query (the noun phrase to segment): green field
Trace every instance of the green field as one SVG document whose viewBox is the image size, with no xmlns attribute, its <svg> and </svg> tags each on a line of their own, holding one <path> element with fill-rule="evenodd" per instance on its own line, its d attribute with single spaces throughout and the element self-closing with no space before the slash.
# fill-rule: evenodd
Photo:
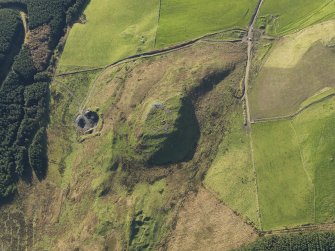
<svg viewBox="0 0 335 251">
<path fill-rule="evenodd" d="M 209 1 L 201 0 L 194 1 L 188 0 L 181 1 L 171 0 L 151 0 L 144 1 L 136 0 L 127 0 L 123 1 L 117 0 L 92 0 L 85 11 L 86 20 L 81 24 L 75 24 L 69 34 L 59 66 L 59 71 L 64 71 L 78 67 L 90 67 L 103 66 L 128 56 L 151 50 L 155 48 L 160 48 L 199 37 L 209 33 L 237 28 L 245 29 L 248 25 L 258 0 L 218 1 L 213 0 Z M 230 30 L 225 36 L 229 38 L 239 36 L 241 31 L 236 34 Z"/>
<path fill-rule="evenodd" d="M 317 0 L 319 1 L 311 0 L 280 0 L 282 1 L 274 0 L 264 0 L 261 10 L 258 22 L 259 25 L 266 25 L 266 32 L 271 35 L 279 36 L 299 30 L 308 26 L 322 21 L 331 19 L 335 17 L 335 1 L 331 0 Z"/>
<path fill-rule="evenodd" d="M 249 136 L 248 135 L 243 127 L 243 120 L 242 111 L 235 112 L 231 119 L 229 132 L 220 145 L 217 155 L 212 165 L 208 171 L 204 181 L 205 187 L 217 194 L 218 198 L 234 210 L 243 215 L 243 217 L 253 222 L 255 226 L 259 227 L 259 219 L 257 211 L 256 179 L 251 157 Z"/>
<path fill-rule="evenodd" d="M 148 50 L 154 47 L 154 43 L 158 19 L 159 0 L 148 0 L 144 1 L 138 0 L 92 0 L 85 11 L 87 22 L 84 24 L 75 24 L 70 33 L 66 43 L 65 49 L 60 62 L 60 67 L 73 66 L 101 66 L 106 65 L 126 56 Z"/>
<path fill-rule="evenodd" d="M 313 185 L 305 172 L 299 150 L 299 145 L 290 124 L 290 120 L 289 121 L 275 122 L 262 123 L 254 125 L 252 134 L 255 157 L 255 162 L 258 178 L 260 207 L 263 229 L 267 230 L 281 226 L 292 226 L 296 224 L 301 224 L 313 222 Z"/>
<path fill-rule="evenodd" d="M 227 0 L 222 0 L 218 1 L 214 0 L 162 0 L 159 26 L 157 36 L 157 42 L 156 47 L 160 47 L 196 38 L 205 34 L 233 28 L 247 28 L 258 1 L 256 0 L 237 0 L 233 1 Z"/>
<path fill-rule="evenodd" d="M 296 130 L 298 139 L 301 146 L 301 150 L 305 163 L 306 168 L 313 179 L 316 191 L 315 197 L 316 203 L 315 219 L 317 223 L 327 221 L 334 220 L 335 216 L 335 202 L 334 185 L 333 181 L 335 180 L 335 139 L 335 98 L 331 98 L 327 100 L 311 107 L 299 116 L 294 119 L 293 125 Z"/>
<path fill-rule="evenodd" d="M 275 43 L 267 56 L 266 60 L 253 82 L 250 97 L 251 115 L 253 119 L 269 118 L 289 115 L 297 111 L 301 103 L 318 92 L 325 88 L 335 87 L 335 77 L 333 73 L 335 66 L 335 52 L 334 48 L 331 44 L 334 37 L 335 21 L 329 21 L 308 28 L 296 34 L 289 35 L 281 39 Z"/>
<path fill-rule="evenodd" d="M 322 103 L 316 104 L 302 113 L 292 120 L 258 123 L 253 125 L 252 132 L 255 164 L 257 172 L 259 192 L 260 209 L 262 220 L 262 227 L 266 230 L 280 227 L 328 221 L 334 220 L 335 216 L 334 204 L 335 198 L 333 191 L 333 181 L 335 177 L 334 163 L 335 151 L 335 130 L 333 126 L 335 121 L 335 98 L 330 98 Z"/>
</svg>

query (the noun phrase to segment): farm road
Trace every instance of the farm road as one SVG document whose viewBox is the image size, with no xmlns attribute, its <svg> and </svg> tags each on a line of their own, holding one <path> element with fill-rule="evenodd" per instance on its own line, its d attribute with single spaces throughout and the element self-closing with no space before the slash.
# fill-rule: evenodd
<svg viewBox="0 0 335 251">
<path fill-rule="evenodd" d="M 244 93 L 242 97 L 245 101 L 246 109 L 246 125 L 248 129 L 250 129 L 251 123 L 251 119 L 249 102 L 248 95 L 249 82 L 250 72 L 252 57 L 252 51 L 254 40 L 253 42 L 254 34 L 254 26 L 256 21 L 259 14 L 259 12 L 264 0 L 260 0 L 258 4 L 249 26 L 247 38 L 248 47 L 247 51 L 248 55 L 246 70 L 244 81 Z"/>
<path fill-rule="evenodd" d="M 253 39 L 254 35 L 254 26 L 258 16 L 261 7 L 264 0 L 260 0 L 248 28 L 247 41 L 248 45 L 247 54 L 247 63 L 245 75 L 244 80 L 244 92 L 241 99 L 245 101 L 245 110 L 246 108 L 245 119 L 246 127 L 249 138 L 250 152 L 253 170 L 255 177 L 256 196 L 258 217 L 260 227 L 262 230 L 262 222 L 260 210 L 259 198 L 258 193 L 259 195 L 259 188 L 258 184 L 257 173 L 255 165 L 254 154 L 253 142 L 251 132 L 251 120 L 249 102 L 248 96 L 249 80 L 251 66 L 252 58 Z"/>
</svg>

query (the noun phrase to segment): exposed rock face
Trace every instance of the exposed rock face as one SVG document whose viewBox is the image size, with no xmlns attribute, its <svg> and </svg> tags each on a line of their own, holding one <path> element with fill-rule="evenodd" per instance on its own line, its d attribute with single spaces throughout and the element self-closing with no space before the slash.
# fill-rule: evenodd
<svg viewBox="0 0 335 251">
<path fill-rule="evenodd" d="M 81 114 L 76 118 L 75 122 L 77 126 L 78 131 L 85 133 L 90 132 L 91 132 L 91 128 L 92 130 L 97 124 L 99 120 L 99 117 L 97 113 L 92 111 L 87 110 L 87 111 L 82 114 Z"/>
</svg>

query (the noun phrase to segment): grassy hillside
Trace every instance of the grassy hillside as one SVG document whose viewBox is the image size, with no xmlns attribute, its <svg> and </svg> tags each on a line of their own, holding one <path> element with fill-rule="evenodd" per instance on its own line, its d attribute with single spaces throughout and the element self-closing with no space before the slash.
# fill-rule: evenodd
<svg viewBox="0 0 335 251">
<path fill-rule="evenodd" d="M 187 176 L 193 172 L 189 168 L 195 164 L 199 170 L 206 168 L 208 160 L 202 157 L 205 152 L 210 155 L 215 152 L 215 145 L 219 144 L 217 133 L 225 128 L 218 127 L 213 131 L 212 126 L 216 119 L 224 119 L 226 116 L 215 116 L 214 120 L 207 117 L 215 113 L 227 112 L 234 100 L 229 87 L 238 89 L 243 68 L 244 52 L 239 46 L 211 45 L 202 45 L 165 56 L 131 63 L 104 71 L 97 76 L 95 81 L 81 80 L 92 84 L 88 87 L 87 96 L 84 100 L 85 107 L 99 107 L 104 121 L 100 136 L 92 137 L 80 144 L 73 141 L 69 146 L 71 150 L 53 158 L 59 159 L 64 158 L 64 173 L 61 183 L 71 185 L 74 181 L 77 185 L 71 190 L 69 197 L 76 198 L 74 203 L 69 198 L 63 203 L 59 229 L 71 229 L 75 233 L 79 233 L 78 221 L 94 225 L 90 233 L 97 238 L 105 239 L 109 247 L 127 247 L 131 250 L 146 249 L 156 249 L 169 233 L 177 206 L 184 194 L 197 179 L 188 180 Z M 178 94 L 191 95 L 192 99 L 204 95 L 222 81 L 219 89 L 214 89 L 211 95 L 194 107 L 201 134 L 193 159 L 182 163 L 180 158 L 177 164 L 162 168 L 152 167 L 144 170 L 145 164 L 136 160 L 145 158 L 147 147 L 156 149 L 165 135 L 160 134 L 165 125 L 170 125 L 170 119 L 174 120 L 180 105 Z M 130 142 L 136 142 L 146 135 L 152 137 L 150 144 L 146 143 L 140 146 L 145 150 L 141 151 Z M 128 141 L 124 141 L 125 147 L 120 150 L 119 136 L 124 131 Z M 70 81 L 79 77 L 58 79 L 70 87 L 77 86 Z M 69 240 L 74 234 L 61 232 L 58 239 Z M 153 105 L 160 102 L 168 111 L 157 109 L 152 112 Z M 83 243 L 93 238 L 79 237 L 75 239 Z M 53 141 L 52 146 L 60 145 L 64 138 Z M 55 126 L 51 126 L 51 135 L 57 135 Z M 94 201 L 93 213 L 90 204 L 86 204 L 89 200 Z M 218 51 L 221 57 L 212 57 L 208 60 L 208 55 L 217 55 Z M 70 113 L 73 118 L 77 115 L 74 108 Z M 92 213 L 98 219 L 93 222 L 90 218 Z M 71 106 L 76 107 L 75 98 Z M 232 70 L 232 65 L 236 65 L 236 70 Z M 79 88 L 76 93 L 82 96 Z M 177 137 L 183 140 L 183 134 Z M 163 158 L 172 158 L 169 154 Z M 208 109 L 213 110 L 208 115 Z M 187 133 L 190 129 L 181 131 Z M 209 130 L 214 134 L 209 136 Z M 72 138 L 76 137 L 72 131 Z M 193 74 L 187 70 L 192 69 Z M 207 147 L 209 143 L 213 148 Z M 231 70 L 235 73 L 229 74 Z M 215 106 L 210 105 L 215 102 Z"/>
<path fill-rule="evenodd" d="M 248 25 L 256 7 L 257 0 L 240 0 L 234 1 L 224 0 L 218 1 L 212 0 L 208 1 L 204 0 L 185 0 L 181 1 L 177 0 L 162 0 L 159 25 L 156 41 L 157 39 L 156 47 L 166 46 L 187 40 L 193 39 L 206 34 L 233 28 L 246 28 Z"/>
<path fill-rule="evenodd" d="M 216 158 L 208 171 L 204 180 L 205 186 L 216 194 L 218 198 L 231 208 L 239 213 L 250 222 L 257 227 L 260 227 L 258 212 L 258 204 L 256 190 L 256 177 L 251 157 L 250 142 L 249 136 L 243 127 L 243 118 L 241 105 L 233 112 L 235 113 L 229 114 L 229 123 L 227 131 L 223 141 L 220 145 Z"/>
<path fill-rule="evenodd" d="M 10 207 L 18 206 L 26 221 L 35 223 L 28 228 L 34 233 L 34 240 L 29 239 L 34 249 L 47 250 L 51 249 L 66 250 L 85 247 L 90 250 L 117 249 L 137 250 L 141 249 L 154 250 L 166 245 L 184 198 L 201 185 L 201 180 L 216 154 L 217 149 L 228 125 L 227 117 L 240 103 L 235 97 L 240 91 L 240 83 L 243 78 L 245 59 L 245 46 L 241 44 L 201 43 L 194 46 L 162 56 L 145 59 L 100 71 L 56 77 L 51 87 L 51 112 L 48 136 L 49 171 L 45 180 L 30 187 L 21 185 L 19 191 L 22 195 L 24 208 L 19 200 Z M 142 147 L 159 152 L 161 140 L 169 134 L 169 130 L 179 127 L 178 111 L 184 109 L 180 97 L 188 97 L 193 106 L 187 106 L 185 119 L 193 112 L 199 129 L 199 136 L 191 159 L 179 158 L 171 164 L 163 166 L 153 165 L 147 166 L 145 162 L 136 161 L 136 156 L 145 157 L 145 151 L 137 151 Z M 95 134 L 83 136 L 75 130 L 74 119 L 85 108 L 99 111 L 101 126 Z M 150 140 L 149 144 L 145 140 L 128 152 L 132 158 L 125 158 L 125 152 L 119 151 L 116 138 L 122 128 L 128 128 L 126 136 L 139 142 L 146 134 Z M 227 233 L 247 229 L 249 234 L 255 237 L 252 229 L 235 216 L 234 221 L 239 224 L 223 226 Z M 241 243 L 250 241 L 242 234 L 238 240 L 229 240 L 232 246 L 239 247 Z M 228 209 L 221 213 L 228 223 L 232 212 Z M 184 134 L 192 131 L 184 128 L 177 138 L 183 139 Z M 225 242 L 228 237 L 219 235 L 218 240 Z M 167 135 L 164 135 L 165 125 L 169 125 Z M 207 230 L 201 228 L 200 234 L 206 234 Z M 173 121 L 177 127 L 170 127 Z M 10 229 L 6 229 L 5 237 Z"/>
<path fill-rule="evenodd" d="M 0 197 L 17 192 L 12 201 L 0 206 L 0 249 L 13 250 L 229 250 L 251 242 L 259 236 L 294 231 L 335 229 L 335 196 L 334 191 L 335 169 L 335 77 L 335 42 L 335 0 L 312 1 L 264 0 L 260 15 L 252 39 L 246 38 L 247 28 L 259 0 L 90 0 L 83 16 L 79 13 L 87 4 L 86 0 L 0 0 L 8 6 L 20 2 L 22 18 L 27 17 L 29 32 L 24 40 L 17 11 L 12 11 L 10 18 L 0 16 L 0 36 L 12 38 L 18 26 L 23 46 L 0 90 Z M 262 239 L 250 247 L 251 250 L 278 248 L 314 249 L 333 246 L 321 241 L 334 239 L 332 235 L 318 235 Z M 202 36 L 206 38 L 153 56 L 149 55 L 113 65 L 109 64 L 125 57 L 182 43 Z M 4 69 L 1 63 L 8 59 L 9 39 L 0 37 L 0 72 Z M 78 122 L 79 117 L 87 127 L 91 123 L 84 120 L 88 110 L 97 116 L 90 131 Z M 251 72 L 245 72 L 251 52 Z M 250 91 L 244 81 L 251 75 Z M 252 121 L 248 121 L 249 99 Z M 71 27 L 65 35 L 65 26 Z M 235 38 L 239 41 L 226 41 Z M 2 23 L 14 30 L 7 29 Z"/>
<path fill-rule="evenodd" d="M 306 168 L 309 172 L 315 186 L 315 222 L 332 221 L 335 217 L 334 203 L 335 199 L 332 186 L 332 181 L 335 177 L 334 166 L 334 158 L 335 154 L 334 149 L 335 144 L 334 131 L 334 126 L 335 118 L 334 113 L 335 101 L 334 97 L 329 99 L 311 107 L 293 120 L 293 125 L 297 133 L 297 137 L 301 148 L 301 153 L 305 163 Z"/>
<path fill-rule="evenodd" d="M 123 57 L 142 52 L 154 47 L 154 43 L 158 19 L 159 0 L 148 0 L 144 1 L 138 0 L 128 0 L 124 1 L 118 0 L 92 0 L 85 11 L 85 20 L 83 24 L 75 24 L 70 33 L 60 62 L 60 67 L 71 66 L 101 66 L 106 65 Z"/>
<path fill-rule="evenodd" d="M 332 0 L 321 0 L 317 1 L 311 0 L 293 0 L 295 1 L 287 0 L 278 1 L 276 0 L 268 0 L 263 3 L 258 21 L 258 25 L 266 28 L 266 34 L 278 36 L 283 35 L 294 32 L 316 23 L 334 18 L 335 16 L 335 2 Z"/>
</svg>

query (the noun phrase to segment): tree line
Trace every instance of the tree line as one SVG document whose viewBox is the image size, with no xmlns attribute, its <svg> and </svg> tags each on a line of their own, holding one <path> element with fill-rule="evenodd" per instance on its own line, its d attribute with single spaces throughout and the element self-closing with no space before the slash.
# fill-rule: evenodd
<svg viewBox="0 0 335 251">
<path fill-rule="evenodd" d="M 15 59 L 9 72 L 2 82 L 0 89 L 0 202 L 4 199 L 14 194 L 16 190 L 16 184 L 20 177 L 24 177 L 32 168 L 39 179 L 41 179 L 45 176 L 47 169 L 47 141 L 46 130 L 48 122 L 49 110 L 49 85 L 51 81 L 50 71 L 47 66 L 39 71 L 35 68 L 30 49 L 24 44 Z M 26 5 L 30 29 L 34 29 L 42 25 L 50 25 L 51 32 L 48 43 L 50 51 L 54 51 L 60 39 L 64 34 L 65 27 L 73 23 L 87 4 L 87 0 L 28 0 L 24 1 L 16 0 L 0 0 L 0 8 L 5 4 L 16 5 L 14 4 Z M 10 38 L 16 27 L 16 23 L 20 22 L 17 11 L 5 9 L 8 17 L 4 20 L 0 14 L 0 27 L 5 27 L 4 29 L 0 28 L 0 40 L 2 36 L 1 31 L 9 33 L 5 36 Z M 3 55 L 8 55 L 9 51 L 5 45 L 0 46 L 0 51 L 3 47 Z M 3 45 L 7 40 L 3 39 Z"/>
<path fill-rule="evenodd" d="M 23 31 L 23 27 L 21 19 L 20 19 L 18 11 L 9 9 L 0 9 L 0 66 L 0 83 L 6 76 L 6 72 L 7 72 L 6 68 L 11 64 L 11 57 L 10 59 L 11 52 L 19 39 L 20 35 L 22 35 Z"/>
<path fill-rule="evenodd" d="M 328 250 L 335 250 L 335 233 L 329 232 L 322 232 L 318 233 L 291 234 L 273 236 L 260 238 L 253 243 L 247 246 L 240 249 L 242 251 L 270 251 L 274 250 L 283 251 L 289 250 L 290 251 L 299 251 L 304 250 L 308 251 L 321 250 L 327 251 Z"/>
</svg>

